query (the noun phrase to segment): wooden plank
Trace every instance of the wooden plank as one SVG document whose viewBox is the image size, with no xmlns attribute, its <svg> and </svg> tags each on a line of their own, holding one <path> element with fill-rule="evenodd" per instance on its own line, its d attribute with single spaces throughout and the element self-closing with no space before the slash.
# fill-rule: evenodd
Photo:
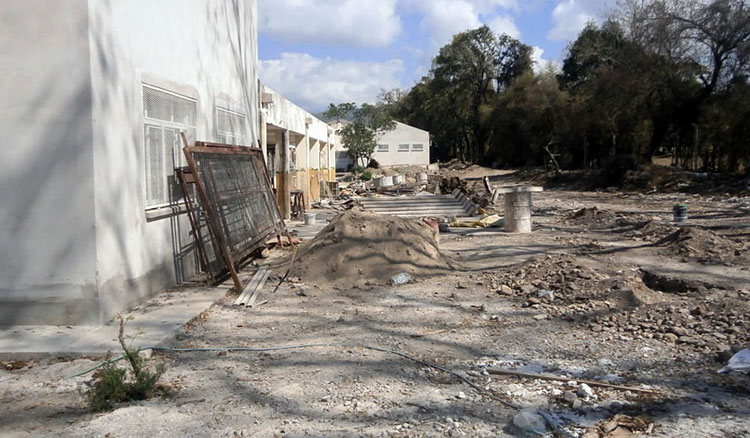
<svg viewBox="0 0 750 438">
<path fill-rule="evenodd" d="M 574 381 L 580 383 L 584 383 L 590 386 L 602 387 L 626 391 L 646 393 L 656 393 L 657 391 L 650 389 L 639 388 L 627 386 L 610 384 L 603 382 L 573 378 L 553 376 L 534 373 L 529 373 L 512 370 L 493 368 L 487 368 L 487 373 L 494 375 L 499 375 L 512 376 L 542 380 L 563 382 Z"/>
<path fill-rule="evenodd" d="M 270 275 L 270 270 L 266 270 L 260 280 L 253 293 L 250 297 L 245 304 L 246 307 L 252 308 L 259 294 L 266 282 Z"/>
<path fill-rule="evenodd" d="M 240 305 L 244 304 L 257 287 L 257 284 L 259 284 L 261 278 L 267 271 L 267 267 L 261 266 L 256 272 L 251 280 L 248 284 L 242 291 L 242 292 L 236 300 L 234 304 L 236 305 Z"/>
</svg>

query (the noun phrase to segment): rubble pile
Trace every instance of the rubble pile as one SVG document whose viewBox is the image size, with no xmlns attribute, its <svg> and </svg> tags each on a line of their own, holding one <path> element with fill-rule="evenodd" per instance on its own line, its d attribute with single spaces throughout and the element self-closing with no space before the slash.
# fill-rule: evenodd
<svg viewBox="0 0 750 438">
<path fill-rule="evenodd" d="M 290 274 L 301 279 L 304 283 L 324 289 L 346 288 L 385 284 L 396 275 L 406 273 L 416 279 L 448 272 L 453 269 L 450 262 L 438 248 L 436 230 L 422 221 L 371 213 L 356 209 L 352 209 L 338 215 L 312 240 L 305 243 L 300 247 L 296 261 L 292 267 Z"/>
<path fill-rule="evenodd" d="M 707 353 L 725 352 L 750 343 L 750 291 L 730 291 L 712 288 L 708 285 L 686 285 L 680 288 L 681 296 L 674 290 L 655 290 L 644 284 L 644 278 L 654 285 L 648 274 L 635 271 L 608 276 L 582 265 L 572 255 L 550 255 L 543 258 L 531 259 L 521 264 L 492 275 L 489 284 L 501 295 L 522 298 L 524 306 L 542 311 L 551 316 L 582 324 L 594 332 L 658 340 L 670 343 L 685 344 Z"/>
<path fill-rule="evenodd" d="M 647 223 L 648 220 L 646 216 L 639 214 L 620 212 L 616 213 L 608 210 L 600 209 L 596 207 L 584 208 L 570 212 L 564 216 L 563 221 L 566 225 L 579 226 L 583 226 L 587 228 L 601 229 L 631 226 Z"/>
<path fill-rule="evenodd" d="M 497 292 L 503 295 L 524 297 L 529 305 L 536 305 L 546 303 L 554 303 L 559 306 L 572 304 L 609 297 L 609 291 L 616 280 L 580 264 L 573 255 L 549 255 L 530 259 L 521 264 L 494 274 L 491 282 L 498 285 Z"/>
<path fill-rule="evenodd" d="M 710 230 L 694 227 L 681 227 L 673 225 L 654 222 L 648 222 L 640 229 L 631 233 L 632 237 L 640 238 L 645 241 L 654 243 L 662 249 L 663 254 L 680 256 L 689 259 L 693 259 L 705 264 L 736 262 L 748 260 L 746 253 L 748 248 L 747 244 L 741 241 L 736 241 L 718 234 Z"/>
<path fill-rule="evenodd" d="M 597 317 L 589 323 L 589 328 L 596 332 L 609 332 L 665 341 L 665 342 L 689 345 L 707 354 L 714 353 L 724 353 L 737 350 L 741 346 L 750 344 L 750 306 L 748 302 L 750 293 L 721 291 L 707 297 L 683 297 L 670 303 L 660 303 Z"/>
</svg>

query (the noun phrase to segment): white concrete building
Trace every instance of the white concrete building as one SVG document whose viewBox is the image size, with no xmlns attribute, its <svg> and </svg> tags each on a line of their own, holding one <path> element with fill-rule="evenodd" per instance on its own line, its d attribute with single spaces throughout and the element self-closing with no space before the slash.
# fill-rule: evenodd
<svg viewBox="0 0 750 438">
<path fill-rule="evenodd" d="M 6 142 L 0 153 L 0 324 L 99 324 L 112 318 L 116 313 L 195 274 L 197 261 L 188 222 L 179 202 L 172 169 L 183 161 L 179 132 L 185 132 L 189 138 L 258 146 L 259 138 L 256 0 L 132 0 L 122 1 L 66 0 L 4 0 L 0 5 L 0 69 L 2 73 L 0 129 Z"/>
<path fill-rule="evenodd" d="M 307 207 L 320 199 L 322 186 L 329 182 L 335 182 L 335 147 L 337 140 L 335 129 L 265 85 L 261 84 L 261 144 L 266 151 L 269 172 L 274 173 L 278 180 L 281 167 L 281 150 L 284 146 L 284 133 L 290 150 L 289 156 L 290 164 L 289 174 L 291 189 L 300 190 L 304 193 Z M 279 181 L 274 181 L 277 187 Z"/>
<path fill-rule="evenodd" d="M 428 166 L 430 162 L 430 136 L 429 132 L 396 121 L 396 128 L 380 135 L 377 140 L 378 144 L 373 155 L 374 159 L 383 167 L 407 166 Z M 354 163 L 343 145 L 337 145 L 336 150 L 336 170 L 345 171 Z"/>
</svg>

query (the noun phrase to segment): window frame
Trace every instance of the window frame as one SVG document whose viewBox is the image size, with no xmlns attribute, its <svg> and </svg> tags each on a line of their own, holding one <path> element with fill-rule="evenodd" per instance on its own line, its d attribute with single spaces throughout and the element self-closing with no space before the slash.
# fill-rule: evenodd
<svg viewBox="0 0 750 438">
<path fill-rule="evenodd" d="M 386 153 L 390 152 L 390 144 L 383 143 L 377 145 L 377 152 Z"/>
<path fill-rule="evenodd" d="M 141 94 L 143 98 L 141 115 L 142 119 L 141 130 L 142 134 L 143 174 L 142 178 L 144 199 L 144 210 L 149 211 L 179 204 L 182 200 L 181 195 L 173 196 L 176 190 L 177 183 L 174 170 L 179 167 L 187 166 L 187 162 L 182 151 L 182 141 L 180 133 L 184 132 L 189 140 L 197 138 L 198 99 L 188 96 L 157 86 L 143 82 L 142 84 Z M 172 120 L 165 120 L 148 116 L 145 98 L 146 89 L 169 95 L 188 102 L 192 103 L 195 112 L 193 120 L 194 126 Z M 149 204 L 148 187 L 147 134 L 148 129 L 158 129 L 160 133 L 162 161 L 160 170 L 162 182 L 164 186 L 163 198 L 157 202 Z M 174 142 L 171 146 L 167 145 L 167 131 L 173 131 Z M 170 176 L 174 178 L 170 186 Z M 169 165 L 173 166 L 170 173 Z M 174 120 L 174 113 L 170 117 Z"/>
<path fill-rule="evenodd" d="M 215 113 L 215 127 L 217 142 L 239 146 L 250 146 L 245 143 L 248 136 L 246 127 L 247 125 L 247 115 L 237 111 L 216 104 Z M 239 133 L 224 131 L 219 129 L 219 118 L 220 110 L 230 115 L 242 118 L 241 128 L 243 132 Z M 228 141 L 231 137 L 232 141 Z M 224 139 L 222 142 L 222 135 Z"/>
<path fill-rule="evenodd" d="M 407 144 L 399 144 L 398 147 L 398 152 L 410 152 L 411 148 L 410 144 L 406 143 Z"/>
<path fill-rule="evenodd" d="M 411 151 L 414 152 L 424 152 L 424 144 L 422 143 L 415 143 L 411 145 Z M 418 146 L 419 148 L 416 147 Z"/>
</svg>

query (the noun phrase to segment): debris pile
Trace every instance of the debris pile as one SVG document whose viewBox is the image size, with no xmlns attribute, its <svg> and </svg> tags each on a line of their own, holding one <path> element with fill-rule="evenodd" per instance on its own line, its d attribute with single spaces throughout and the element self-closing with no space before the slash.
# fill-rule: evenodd
<svg viewBox="0 0 750 438">
<path fill-rule="evenodd" d="M 726 354 L 742 345 L 750 344 L 750 307 L 748 303 L 749 293 L 723 291 L 701 298 L 685 297 L 666 303 L 660 303 L 601 316 L 597 317 L 589 324 L 589 328 L 596 332 L 607 332 L 649 339 L 655 339 L 670 343 L 685 344 L 707 354 L 714 353 Z"/>
<path fill-rule="evenodd" d="M 632 272 L 609 276 L 581 265 L 572 255 L 550 255 L 543 258 L 535 258 L 491 276 L 489 284 L 501 295 L 518 297 L 524 300 L 523 306 L 541 310 L 551 316 L 582 324 L 594 332 L 643 339 L 654 339 L 670 343 L 685 344 L 705 353 L 724 353 L 750 342 L 750 292 L 723 290 L 704 284 L 673 284 L 666 279 L 656 281 L 650 273 Z"/>
<path fill-rule="evenodd" d="M 601 229 L 632 226 L 646 223 L 648 220 L 646 216 L 639 214 L 620 212 L 616 213 L 609 210 L 600 209 L 596 207 L 584 208 L 570 212 L 562 219 L 566 225 L 583 226 L 587 228 Z"/>
<path fill-rule="evenodd" d="M 496 274 L 490 283 L 498 285 L 496 291 L 501 295 L 522 297 L 525 301 L 525 305 L 536 308 L 543 308 L 554 316 L 575 319 L 575 315 L 585 315 L 592 311 L 628 308 L 642 304 L 657 301 L 659 297 L 643 285 L 635 274 L 614 278 L 596 271 L 583 265 L 572 255 L 550 255 L 540 258 L 534 258 Z"/>
<path fill-rule="evenodd" d="M 299 278 L 305 283 L 324 289 L 358 287 L 385 284 L 393 277 L 404 272 L 417 279 L 447 272 L 453 269 L 450 262 L 439 250 L 435 229 L 422 221 L 375 214 L 356 209 L 352 209 L 336 217 L 312 240 L 300 247 L 296 263 L 292 268 L 291 275 Z"/>
<path fill-rule="evenodd" d="M 718 234 L 710 230 L 694 227 L 682 227 L 654 222 L 648 222 L 640 229 L 631 233 L 631 236 L 641 238 L 645 241 L 654 243 L 662 248 L 665 255 L 675 255 L 708 264 L 717 263 L 738 262 L 747 259 L 746 253 L 748 245 L 740 241 L 736 241 Z"/>
</svg>

